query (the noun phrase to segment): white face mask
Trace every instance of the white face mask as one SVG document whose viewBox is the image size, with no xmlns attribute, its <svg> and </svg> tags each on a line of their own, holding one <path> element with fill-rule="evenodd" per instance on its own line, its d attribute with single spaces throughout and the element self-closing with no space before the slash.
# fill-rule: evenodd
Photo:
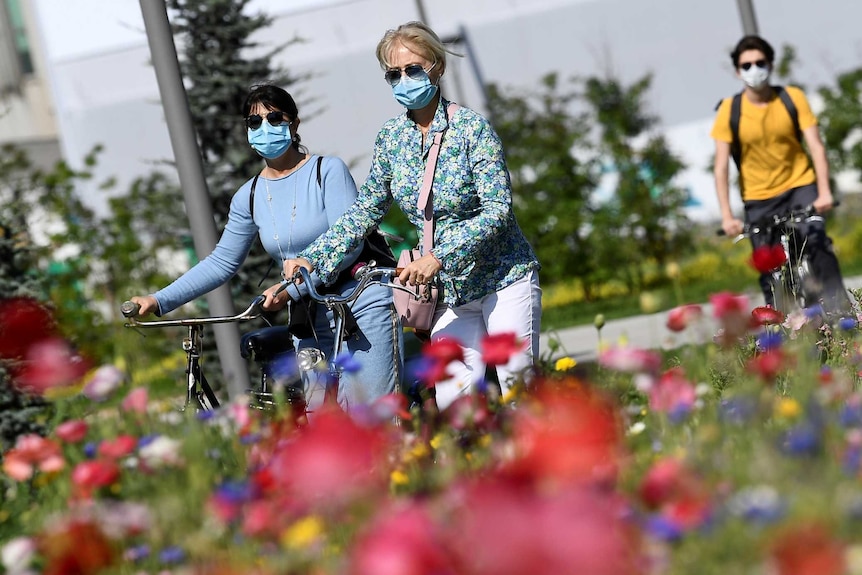
<svg viewBox="0 0 862 575">
<path fill-rule="evenodd" d="M 747 70 L 740 70 L 739 75 L 746 85 L 754 89 L 760 88 L 767 83 L 770 75 L 769 67 L 763 68 L 753 65 Z"/>
</svg>

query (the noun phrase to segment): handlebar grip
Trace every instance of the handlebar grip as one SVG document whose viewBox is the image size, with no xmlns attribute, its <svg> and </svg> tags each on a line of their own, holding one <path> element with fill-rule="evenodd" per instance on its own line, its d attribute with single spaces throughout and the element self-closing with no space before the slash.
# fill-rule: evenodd
<svg viewBox="0 0 862 575">
<path fill-rule="evenodd" d="M 140 310 L 140 305 L 134 302 L 130 301 L 126 301 L 121 304 L 121 312 L 123 316 L 129 318 L 137 316 Z"/>
<path fill-rule="evenodd" d="M 726 234 L 727 233 L 723 230 L 725 229 L 719 229 L 717 230 L 716 231 L 716 235 L 719 236 L 725 236 Z"/>
</svg>

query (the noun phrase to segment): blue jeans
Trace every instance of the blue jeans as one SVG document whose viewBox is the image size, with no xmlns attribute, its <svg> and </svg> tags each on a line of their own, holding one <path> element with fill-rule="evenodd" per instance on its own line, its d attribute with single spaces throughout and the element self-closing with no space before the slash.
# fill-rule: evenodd
<svg viewBox="0 0 862 575">
<path fill-rule="evenodd" d="M 345 337 L 340 353 L 349 352 L 359 367 L 358 371 L 343 373 L 339 383 L 338 401 L 343 408 L 349 409 L 353 406 L 372 403 L 379 397 L 396 392 L 399 386 L 403 367 L 403 334 L 392 304 L 392 290 L 384 286 L 371 286 L 365 290 L 352 305 L 351 309 L 358 328 L 353 335 Z M 334 339 L 334 313 L 319 303 L 315 311 L 315 326 L 316 338 L 307 338 L 295 341 L 296 349 L 317 348 L 324 352 L 328 360 L 332 359 Z M 314 408 L 322 399 L 324 378 L 322 374 L 307 381 L 309 396 L 309 407 Z M 349 293 L 357 283 L 351 280 L 338 288 L 339 293 Z"/>
</svg>

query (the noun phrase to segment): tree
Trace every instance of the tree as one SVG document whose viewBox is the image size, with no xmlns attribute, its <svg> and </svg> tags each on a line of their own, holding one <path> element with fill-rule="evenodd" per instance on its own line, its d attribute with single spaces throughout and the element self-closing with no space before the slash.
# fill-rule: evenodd
<svg viewBox="0 0 862 575">
<path fill-rule="evenodd" d="M 576 94 L 561 92 L 557 75 L 552 73 L 542 78 L 541 91 L 505 94 L 495 85 L 489 86 L 489 107 L 495 128 L 503 142 L 512 179 L 515 209 L 519 222 L 543 265 L 543 276 L 554 282 L 571 276 L 588 277 L 597 263 L 590 257 L 589 232 L 591 221 L 590 196 L 596 184 L 594 161 L 583 159 L 572 151 L 586 148 L 589 128 L 583 115 L 572 115 L 568 109 Z"/>
<path fill-rule="evenodd" d="M 273 56 L 298 39 L 293 39 L 282 45 L 264 51 L 251 39 L 255 32 L 271 24 L 272 19 L 264 14 L 250 15 L 247 10 L 250 0 L 167 0 L 172 13 L 172 27 L 182 42 L 180 65 L 185 79 L 190 108 L 197 135 L 218 229 L 222 230 L 226 223 L 231 199 L 236 190 L 261 167 L 261 159 L 250 150 L 239 115 L 248 90 L 254 84 L 269 82 L 289 90 L 300 78 L 272 65 Z M 256 244 L 233 285 L 235 294 L 244 304 L 260 291 L 258 285 L 270 266 L 271 258 Z"/>
<path fill-rule="evenodd" d="M 685 166 L 670 150 L 663 136 L 649 131 L 657 125 L 657 119 L 646 112 L 646 95 L 651 83 L 651 76 L 647 75 L 628 87 L 615 78 L 588 78 L 585 83 L 584 97 L 590 108 L 599 133 L 599 152 L 602 163 L 618 174 L 611 197 L 600 207 L 593 232 L 599 236 L 593 244 L 603 253 L 602 258 L 622 272 L 630 291 L 642 288 L 645 265 L 651 261 L 661 265 L 685 252 L 691 246 L 690 225 L 683 209 L 688 199 L 687 192 L 674 184 L 674 180 Z"/>
</svg>

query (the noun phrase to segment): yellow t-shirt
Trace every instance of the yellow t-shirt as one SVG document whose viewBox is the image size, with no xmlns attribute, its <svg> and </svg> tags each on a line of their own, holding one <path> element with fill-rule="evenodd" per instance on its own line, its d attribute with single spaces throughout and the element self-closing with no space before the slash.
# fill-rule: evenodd
<svg viewBox="0 0 862 575">
<path fill-rule="evenodd" d="M 740 108 L 739 137 L 741 149 L 741 183 L 743 190 L 743 200 L 762 200 L 771 198 L 797 187 L 814 183 L 816 176 L 804 148 L 796 137 L 793 122 L 787 109 L 777 95 L 764 106 L 755 105 L 743 94 Z M 710 136 L 715 140 L 732 143 L 732 133 L 730 127 L 730 115 L 732 96 L 723 100 L 719 106 Z M 788 85 L 786 91 L 797 108 L 800 129 L 803 131 L 818 123 L 802 90 Z"/>
</svg>

